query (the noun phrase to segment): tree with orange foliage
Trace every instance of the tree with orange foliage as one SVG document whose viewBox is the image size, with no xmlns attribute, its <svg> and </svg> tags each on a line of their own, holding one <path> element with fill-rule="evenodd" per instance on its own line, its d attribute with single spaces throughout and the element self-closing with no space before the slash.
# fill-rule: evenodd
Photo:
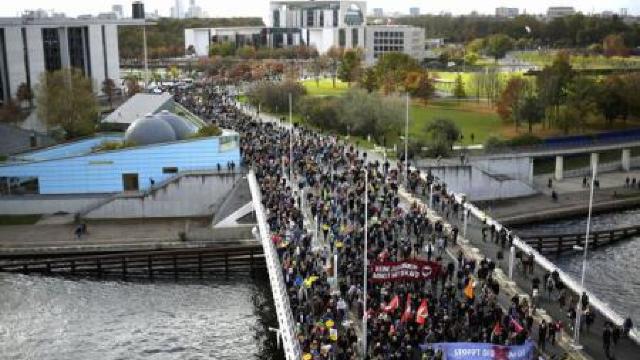
<svg viewBox="0 0 640 360">
<path fill-rule="evenodd" d="M 512 77 L 508 81 L 497 102 L 497 106 L 496 111 L 503 121 L 513 121 L 517 130 L 519 124 L 519 108 L 524 97 L 526 85 L 525 81 L 521 78 L 517 77 Z"/>
<path fill-rule="evenodd" d="M 427 71 L 411 71 L 407 73 L 404 82 L 404 86 L 407 91 L 411 96 L 419 99 L 426 104 L 429 99 L 433 96 L 435 90 L 431 79 Z"/>
</svg>

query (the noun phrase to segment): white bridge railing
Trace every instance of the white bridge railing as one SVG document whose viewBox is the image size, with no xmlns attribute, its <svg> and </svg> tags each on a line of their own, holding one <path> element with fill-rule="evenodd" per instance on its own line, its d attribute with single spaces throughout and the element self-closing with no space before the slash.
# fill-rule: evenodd
<svg viewBox="0 0 640 360">
<path fill-rule="evenodd" d="M 454 197 L 455 201 L 469 211 L 472 216 L 481 221 L 485 221 L 488 226 L 494 225 L 498 232 L 504 227 L 507 232 L 513 234 L 513 246 L 518 249 L 528 254 L 534 254 L 536 264 L 549 272 L 557 271 L 561 279 L 568 288 L 576 294 L 581 294 L 585 291 L 589 297 L 589 302 L 605 317 L 615 324 L 621 326 L 625 319 L 617 313 L 604 302 L 598 298 L 591 292 L 584 288 L 574 279 L 525 242 L 497 221 L 468 201 L 463 201 L 463 195 L 451 192 Z M 635 328 L 630 333 L 630 337 L 636 344 L 640 344 L 640 335 Z M 421 174 L 421 177 L 426 181 L 426 175 Z"/>
<path fill-rule="evenodd" d="M 273 298 L 276 309 L 279 326 L 278 334 L 282 340 L 283 349 L 287 360 L 300 360 L 302 355 L 300 347 L 295 332 L 295 322 L 293 318 L 290 306 L 289 299 L 281 265 L 274 245 L 271 239 L 269 229 L 267 225 L 265 212 L 262 203 L 261 191 L 254 173 L 252 169 L 247 176 L 252 197 L 253 205 L 256 215 L 258 230 L 254 235 L 258 238 L 262 245 L 266 262 Z"/>
</svg>

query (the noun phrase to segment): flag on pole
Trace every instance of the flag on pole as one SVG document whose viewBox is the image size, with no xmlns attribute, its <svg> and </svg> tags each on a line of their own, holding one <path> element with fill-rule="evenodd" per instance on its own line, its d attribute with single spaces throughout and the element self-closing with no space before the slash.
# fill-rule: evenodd
<svg viewBox="0 0 640 360">
<path fill-rule="evenodd" d="M 416 323 L 421 324 L 419 325 L 424 325 L 428 316 L 428 304 L 426 299 L 422 299 L 421 303 L 416 312 Z"/>
<path fill-rule="evenodd" d="M 392 299 L 389 303 L 389 304 L 385 306 L 383 310 L 386 312 L 392 312 L 396 310 L 399 306 L 399 299 L 398 295 L 397 295 L 392 298 Z"/>
<path fill-rule="evenodd" d="M 402 323 L 407 322 L 412 318 L 411 300 L 411 296 L 409 293 L 407 296 L 406 306 L 403 314 L 400 320 Z"/>
<path fill-rule="evenodd" d="M 514 328 L 515 332 L 518 333 L 522 332 L 524 329 L 522 325 L 515 319 L 512 317 L 510 321 L 510 323 Z"/>
</svg>

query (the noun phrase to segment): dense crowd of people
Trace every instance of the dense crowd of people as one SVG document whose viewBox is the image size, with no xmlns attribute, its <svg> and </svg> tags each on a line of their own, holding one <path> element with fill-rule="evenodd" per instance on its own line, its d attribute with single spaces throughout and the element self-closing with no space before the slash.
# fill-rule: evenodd
<svg viewBox="0 0 640 360">
<path fill-rule="evenodd" d="M 367 317 L 367 356 L 372 359 L 438 359 L 443 355 L 429 344 L 444 342 L 482 342 L 507 345 L 524 343 L 532 329 L 532 305 L 515 296 L 505 312 L 497 302 L 500 286 L 493 278 L 494 263 L 486 258 L 478 263 L 459 254 L 454 259 L 447 250 L 456 242 L 457 230 L 445 231 L 442 222 L 429 219 L 425 207 L 417 202 L 407 203 L 399 193 L 400 183 L 406 179 L 408 189 L 419 196 L 426 196 L 432 183 L 430 175 L 424 181 L 417 171 L 400 171 L 402 164 L 393 167 L 384 159 L 377 159 L 342 141 L 297 127 L 291 129 L 256 118 L 238 110 L 233 96 L 213 86 L 204 86 L 188 93 L 176 93 L 175 98 L 192 111 L 224 128 L 231 128 L 240 133 L 240 147 L 244 165 L 254 170 L 260 184 L 272 239 L 278 250 L 285 280 L 289 290 L 291 310 L 297 323 L 297 334 L 305 359 L 357 359 L 362 353 L 362 318 Z M 368 261 L 400 261 L 416 258 L 433 261 L 439 270 L 432 279 L 417 281 L 369 282 L 364 297 L 363 272 L 365 253 Z M 459 205 L 448 196 L 446 188 L 433 184 L 433 205 L 447 217 L 460 217 Z M 365 250 L 365 211 L 368 219 L 367 245 Z M 338 273 L 337 284 L 333 279 L 334 269 Z M 290 158 L 290 140 L 293 145 Z M 334 264 L 334 254 L 339 261 Z"/>
</svg>

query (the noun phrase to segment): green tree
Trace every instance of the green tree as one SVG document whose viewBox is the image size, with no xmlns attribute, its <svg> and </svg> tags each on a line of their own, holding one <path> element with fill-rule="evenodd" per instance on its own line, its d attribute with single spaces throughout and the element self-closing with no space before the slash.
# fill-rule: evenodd
<svg viewBox="0 0 640 360">
<path fill-rule="evenodd" d="M 209 56 L 219 56 L 226 57 L 234 55 L 236 50 L 235 48 L 235 44 L 231 42 L 222 42 L 215 44 L 211 44 L 209 50 Z"/>
<path fill-rule="evenodd" d="M 98 111 L 97 100 L 92 88 L 91 79 L 84 76 L 81 71 L 74 69 L 63 69 L 52 72 L 46 72 L 42 74 L 37 92 L 38 116 L 46 122 L 48 126 L 60 126 L 66 133 L 67 138 L 73 138 L 94 134 Z"/>
<path fill-rule="evenodd" d="M 361 71 L 361 54 L 356 50 L 350 50 L 345 50 L 344 54 L 338 68 L 338 78 L 342 81 L 347 83 L 350 87 L 351 83 L 359 79 Z"/>
<path fill-rule="evenodd" d="M 544 116 L 544 108 L 539 100 L 536 96 L 530 95 L 524 98 L 521 105 L 519 109 L 519 115 L 520 119 L 527 122 L 528 126 L 528 132 L 532 134 L 533 125 L 541 120 Z"/>
<path fill-rule="evenodd" d="M 545 108 L 553 108 L 556 120 L 559 119 L 560 106 L 565 102 L 569 85 L 572 81 L 574 76 L 574 72 L 570 63 L 570 58 L 568 54 L 561 52 L 556 55 L 552 64 L 544 67 L 540 73 L 536 78 L 536 87 L 538 96 L 545 106 Z"/>
<path fill-rule="evenodd" d="M 29 104 L 29 108 L 33 106 L 33 101 L 34 95 L 30 87 L 25 83 L 21 83 L 18 87 L 16 95 L 17 100 L 21 103 L 26 102 L 30 103 Z"/>
<path fill-rule="evenodd" d="M 618 117 L 627 118 L 629 111 L 629 105 L 626 100 L 627 95 L 625 95 L 626 86 L 622 78 L 618 76 L 610 76 L 601 81 L 599 88 L 599 93 L 594 100 L 606 120 L 608 125 L 612 125 L 613 121 Z"/>
<path fill-rule="evenodd" d="M 382 96 L 376 93 L 369 93 L 365 90 L 356 88 L 352 88 L 340 98 L 339 115 L 338 120 L 340 124 L 339 127 L 345 132 L 348 128 L 352 134 L 365 137 L 371 135 L 379 144 L 385 136 L 391 136 L 398 133 L 402 127 L 403 121 L 404 102 L 399 97 L 393 96 Z"/>
<path fill-rule="evenodd" d="M 110 108 L 111 109 L 113 109 L 113 96 L 114 98 L 116 88 L 115 83 L 112 79 L 108 78 L 103 81 L 101 90 L 102 92 L 107 98 Z"/>
<path fill-rule="evenodd" d="M 508 51 L 512 50 L 514 45 L 513 40 L 509 36 L 502 34 L 496 34 L 488 37 L 486 41 L 484 50 L 487 55 L 493 57 L 496 61 L 504 57 Z"/>
<path fill-rule="evenodd" d="M 445 157 L 449 155 L 453 148 L 455 141 L 459 140 L 461 133 L 460 129 L 454 122 L 449 119 L 443 118 L 438 118 L 431 122 L 427 123 L 424 130 L 429 136 L 428 146 L 429 150 L 429 155 L 433 157 L 441 156 Z"/>
<path fill-rule="evenodd" d="M 455 80 L 453 94 L 456 98 L 461 99 L 466 97 L 465 85 L 462 78 L 461 74 L 458 74 Z"/>
<path fill-rule="evenodd" d="M 378 80 L 376 72 L 373 68 L 370 67 L 365 70 L 363 75 L 360 79 L 360 87 L 366 90 L 370 93 L 378 89 Z"/>
</svg>

